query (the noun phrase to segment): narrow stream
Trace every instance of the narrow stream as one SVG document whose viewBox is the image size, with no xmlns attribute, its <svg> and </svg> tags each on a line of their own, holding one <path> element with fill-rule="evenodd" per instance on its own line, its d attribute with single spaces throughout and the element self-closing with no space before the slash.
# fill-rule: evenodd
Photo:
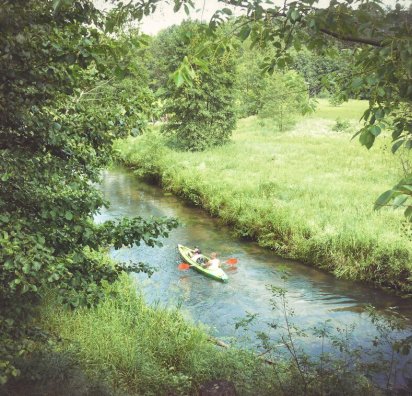
<svg viewBox="0 0 412 396">
<path fill-rule="evenodd" d="M 209 332 L 222 339 L 232 338 L 240 339 L 245 335 L 249 336 L 249 341 L 242 341 L 252 346 L 257 345 L 255 331 L 268 330 L 266 322 L 281 321 L 281 312 L 273 310 L 271 302 L 272 294 L 267 288 L 268 284 L 287 288 L 288 303 L 295 313 L 294 322 L 303 328 L 309 328 L 328 320 L 333 327 L 346 328 L 352 324 L 356 326 L 353 335 L 353 344 L 369 347 L 377 332 L 364 308 L 370 303 L 381 313 L 393 306 L 407 318 L 408 327 L 400 336 L 412 334 L 412 301 L 396 297 L 360 283 L 336 279 L 332 275 L 294 261 L 282 259 L 255 243 L 240 241 L 231 236 L 230 230 L 220 224 L 219 220 L 209 217 L 203 210 L 186 204 L 176 197 L 139 180 L 129 171 L 120 168 L 104 172 L 101 189 L 111 204 L 110 209 L 104 209 L 96 219 L 97 222 L 127 216 L 173 216 L 179 219 L 181 226 L 172 232 L 162 248 L 139 247 L 113 251 L 113 257 L 121 261 L 144 261 L 158 269 L 149 280 L 145 274 L 136 275 L 146 299 L 150 303 L 172 306 L 180 305 L 184 314 L 196 322 L 201 322 L 209 327 Z M 225 284 L 209 279 L 192 270 L 179 271 L 177 267 L 181 260 L 175 247 L 179 243 L 189 246 L 199 245 L 205 254 L 216 250 L 223 260 L 230 257 L 238 258 L 239 262 L 235 268 L 228 268 L 229 283 Z M 235 324 L 247 314 L 258 314 L 257 320 L 252 322 L 247 332 L 235 329 Z M 313 354 L 319 353 L 319 341 L 315 336 L 308 336 L 302 342 L 307 352 Z M 402 368 L 406 377 L 412 376 L 412 366 L 408 365 Z M 286 268 L 289 274 L 287 281 L 283 280 L 281 268 Z"/>
</svg>

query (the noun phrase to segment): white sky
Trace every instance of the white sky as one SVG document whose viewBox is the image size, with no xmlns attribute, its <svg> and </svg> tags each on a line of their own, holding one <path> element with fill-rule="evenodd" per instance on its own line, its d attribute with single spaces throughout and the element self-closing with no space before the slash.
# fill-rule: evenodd
<svg viewBox="0 0 412 396">
<path fill-rule="evenodd" d="M 153 35 L 165 28 L 174 24 L 178 24 L 188 17 L 182 7 L 177 14 L 173 12 L 173 5 L 162 4 L 162 5 L 158 7 L 155 13 L 143 19 L 141 26 L 142 31 L 147 34 Z M 195 9 L 191 9 L 190 14 L 190 18 L 193 19 L 200 20 L 208 22 L 216 11 L 217 10 L 227 6 L 217 0 L 195 0 Z M 228 8 L 235 9 L 234 7 L 227 7 Z"/>
<path fill-rule="evenodd" d="M 155 13 L 143 18 L 140 26 L 143 33 L 154 35 L 161 30 L 166 28 L 174 24 L 178 24 L 188 17 L 183 8 L 177 13 L 173 13 L 173 5 L 169 4 L 165 2 L 158 5 Z M 236 8 L 228 6 L 217 0 L 195 0 L 195 9 L 190 9 L 190 18 L 208 22 L 217 9 L 225 7 L 231 8 L 233 10 Z M 96 7 L 107 8 L 107 3 L 104 3 L 104 0 L 95 0 Z M 320 0 L 317 4 L 318 7 L 324 7 L 329 4 L 330 0 Z M 383 4 L 393 6 L 396 4 L 396 0 L 381 0 Z M 399 0 L 400 3 L 406 6 L 412 5 L 412 0 Z M 278 4 L 283 4 L 284 0 L 277 0 Z"/>
</svg>

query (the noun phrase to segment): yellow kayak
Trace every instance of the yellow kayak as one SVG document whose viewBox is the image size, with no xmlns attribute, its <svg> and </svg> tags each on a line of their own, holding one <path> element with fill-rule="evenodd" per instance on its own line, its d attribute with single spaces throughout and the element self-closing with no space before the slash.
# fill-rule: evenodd
<svg viewBox="0 0 412 396">
<path fill-rule="evenodd" d="M 194 253 L 193 249 L 186 247 L 182 245 L 178 244 L 178 249 L 180 254 L 185 261 L 193 268 L 200 273 L 213 279 L 218 280 L 224 282 L 228 282 L 228 277 L 226 273 L 220 268 L 214 270 L 210 270 L 204 267 L 200 264 L 190 258 Z M 205 262 L 209 261 L 209 257 L 201 254 Z"/>
</svg>

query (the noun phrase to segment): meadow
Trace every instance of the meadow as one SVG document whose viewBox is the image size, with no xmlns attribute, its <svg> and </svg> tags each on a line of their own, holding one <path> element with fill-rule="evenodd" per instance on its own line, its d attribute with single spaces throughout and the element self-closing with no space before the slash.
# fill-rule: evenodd
<svg viewBox="0 0 412 396">
<path fill-rule="evenodd" d="M 164 189 L 179 195 L 200 206 L 232 226 L 237 236 L 252 239 L 282 256 L 292 258 L 329 271 L 340 277 L 365 281 L 408 295 L 412 292 L 412 270 L 410 229 L 401 212 L 386 208 L 379 211 L 373 211 L 374 200 L 384 191 L 392 187 L 404 173 L 399 155 L 395 156 L 390 152 L 390 139 L 383 136 L 369 151 L 352 137 L 358 126 L 360 117 L 367 105 L 365 101 L 352 100 L 340 106 L 332 106 L 325 100 L 320 100 L 316 113 L 303 118 L 289 131 L 278 133 L 269 122 L 250 117 L 239 121 L 230 143 L 201 152 L 187 152 L 174 150 L 156 128 L 139 137 L 117 142 L 116 147 L 120 160 L 141 176 L 161 183 Z M 343 131 L 333 131 L 337 119 L 347 121 L 348 126 Z"/>
</svg>

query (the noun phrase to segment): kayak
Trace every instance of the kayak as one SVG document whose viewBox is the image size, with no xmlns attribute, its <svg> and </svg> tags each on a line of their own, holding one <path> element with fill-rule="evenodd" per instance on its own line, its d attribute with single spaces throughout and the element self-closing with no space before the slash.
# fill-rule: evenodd
<svg viewBox="0 0 412 396">
<path fill-rule="evenodd" d="M 204 267 L 200 264 L 191 259 L 191 255 L 193 254 L 193 250 L 189 248 L 182 245 L 178 244 L 178 248 L 179 252 L 184 260 L 193 268 L 200 273 L 210 278 L 224 282 L 228 282 L 228 277 L 226 273 L 220 268 L 214 270 L 210 270 Z M 200 255 L 206 263 L 210 258 L 202 254 Z"/>
</svg>

